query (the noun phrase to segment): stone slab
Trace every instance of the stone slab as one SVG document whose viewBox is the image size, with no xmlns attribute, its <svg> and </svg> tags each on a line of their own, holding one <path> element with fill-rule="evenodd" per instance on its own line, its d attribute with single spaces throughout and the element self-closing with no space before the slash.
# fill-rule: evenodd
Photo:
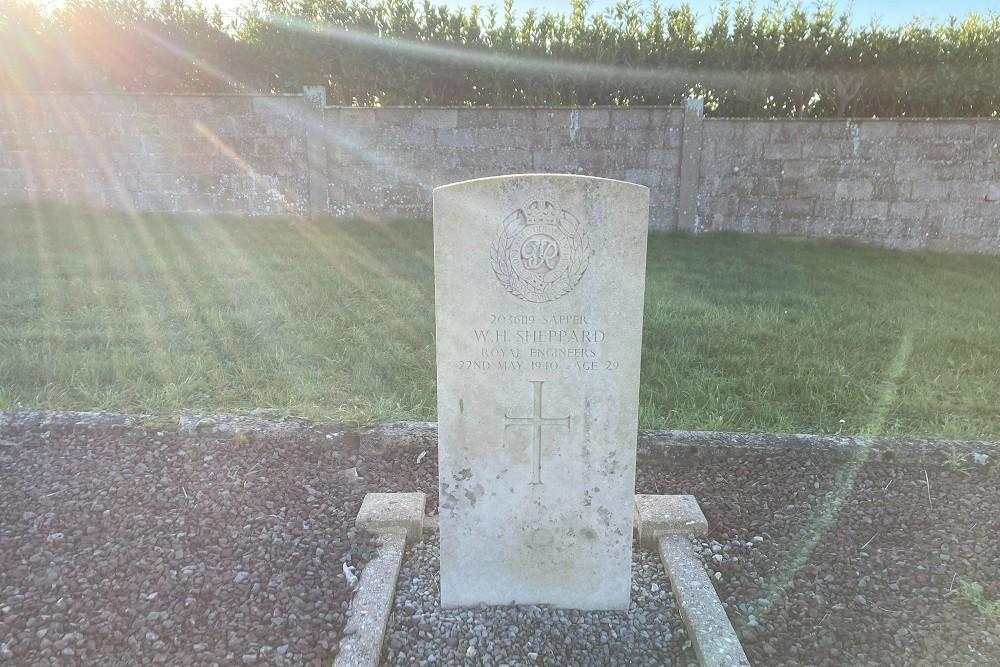
<svg viewBox="0 0 1000 667">
<path fill-rule="evenodd" d="M 422 536 L 424 512 L 426 501 L 425 493 L 420 492 L 412 493 L 370 493 L 366 495 L 356 518 L 356 527 L 374 533 L 379 533 L 395 530 L 403 531 L 406 535 L 408 543 L 419 542 Z"/>
<path fill-rule="evenodd" d="M 442 607 L 542 603 L 580 609 L 625 609 L 629 605 L 639 371 L 649 193 L 646 187 L 619 181 L 567 175 L 521 175 L 474 180 L 437 188 L 434 193 L 434 227 L 439 435 L 439 462 Z"/>
<path fill-rule="evenodd" d="M 636 524 L 640 545 L 645 548 L 656 549 L 659 537 L 666 534 L 677 535 L 702 536 L 708 533 L 708 522 L 693 495 L 659 495 L 637 494 L 635 500 Z"/>
</svg>

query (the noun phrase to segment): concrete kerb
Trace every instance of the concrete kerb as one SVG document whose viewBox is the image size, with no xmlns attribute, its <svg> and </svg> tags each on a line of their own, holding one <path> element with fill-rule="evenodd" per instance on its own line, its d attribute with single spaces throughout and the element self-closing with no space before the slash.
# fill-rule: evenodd
<svg viewBox="0 0 1000 667">
<path fill-rule="evenodd" d="M 686 459 L 714 458 L 749 451 L 838 454 L 847 458 L 862 454 L 903 463 L 916 460 L 925 465 L 945 465 L 958 454 L 979 465 L 995 465 L 1000 459 L 1000 442 L 941 440 L 897 437 L 863 437 L 831 435 L 658 430 L 638 432 L 637 455 L 640 460 L 677 462 Z M 351 427 L 341 424 L 313 421 L 295 417 L 279 417 L 262 410 L 248 415 L 179 415 L 166 420 L 162 416 L 105 412 L 55 411 L 0 411 L 0 438 L 6 433 L 31 428 L 69 429 L 75 431 L 102 430 L 155 429 L 214 438 L 246 433 L 269 437 L 288 436 L 320 441 L 336 441 L 354 435 Z M 435 422 L 394 422 L 381 425 L 360 434 L 360 453 L 364 455 L 382 455 L 394 451 L 431 452 L 437 449 L 437 426 Z"/>
<path fill-rule="evenodd" d="M 350 615 L 344 629 L 344 635 L 333 663 L 333 667 L 375 667 L 380 663 L 385 633 L 392 605 L 397 580 L 406 544 L 406 532 L 401 530 L 381 532 L 378 555 L 367 563 L 361 574 L 358 587 L 351 602 Z"/>
<path fill-rule="evenodd" d="M 696 654 L 702 667 L 749 667 L 750 663 L 700 559 L 695 555 L 689 536 L 665 534 L 658 539 L 659 554 L 670 580 L 673 593 Z"/>
<path fill-rule="evenodd" d="M 377 556 L 369 560 L 361 574 L 336 658 L 333 667 L 375 667 L 379 665 L 399 572 L 406 546 L 422 538 L 425 498 L 424 493 L 372 493 L 365 496 L 356 520 L 356 527 L 377 534 L 380 543 Z"/>
<path fill-rule="evenodd" d="M 707 535 L 708 527 L 706 519 L 694 497 L 687 495 L 640 495 L 636 496 L 636 522 L 640 545 L 658 549 L 661 560 L 670 580 L 673 593 L 701 667 L 749 667 L 750 663 L 745 653 L 700 559 L 694 552 L 691 537 Z"/>
<path fill-rule="evenodd" d="M 831 454 L 851 458 L 862 454 L 899 462 L 918 461 L 922 464 L 941 465 L 956 454 L 992 463 L 1000 460 L 1000 443 L 995 442 L 895 437 L 865 437 L 840 435 L 657 430 L 638 432 L 637 455 L 640 460 L 676 462 L 680 459 L 712 458 L 754 450 L 779 452 Z M 437 424 L 433 422 L 395 422 L 380 425 L 360 434 L 360 450 L 362 454 L 381 455 L 391 451 L 434 451 L 437 447 Z"/>
<path fill-rule="evenodd" d="M 381 455 L 390 451 L 401 450 L 418 452 L 436 450 L 438 439 L 437 422 L 428 422 L 405 421 L 381 424 L 361 434 L 360 439 L 360 449 L 363 454 Z"/>
</svg>

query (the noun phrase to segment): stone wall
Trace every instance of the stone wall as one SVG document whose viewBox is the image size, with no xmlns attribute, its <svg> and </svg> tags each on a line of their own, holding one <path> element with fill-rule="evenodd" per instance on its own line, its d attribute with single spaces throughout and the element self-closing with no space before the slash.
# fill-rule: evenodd
<svg viewBox="0 0 1000 667">
<path fill-rule="evenodd" d="M 49 201 L 145 211 L 192 211 L 252 214 L 308 212 L 305 114 L 301 96 L 72 95 L 0 96 L 0 203 L 20 201 Z"/>
<path fill-rule="evenodd" d="M 432 188 L 461 180 L 504 174 L 543 172 L 583 174 L 637 182 L 651 188 L 650 222 L 653 227 L 673 228 L 680 160 L 682 111 L 677 108 L 589 109 L 515 108 L 493 109 L 421 108 L 329 108 L 325 109 L 329 211 L 340 216 L 430 218 Z"/>
<path fill-rule="evenodd" d="M 846 238 L 897 248 L 923 248 L 1000 253 L 1000 120 L 779 120 L 765 121 L 704 119 L 695 231 L 729 230 L 791 237 Z"/>
<path fill-rule="evenodd" d="M 587 174 L 637 182 L 651 187 L 651 227 L 699 232 L 728 230 L 791 237 L 852 239 L 896 248 L 924 248 L 1000 253 L 1000 120 L 791 120 L 703 119 L 699 103 L 682 108 L 323 108 L 322 87 L 301 96 L 93 95 L 33 95 L 0 97 L 0 203 L 47 201 L 149 211 L 356 216 L 374 219 L 430 217 L 432 187 L 470 178 L 508 173 L 551 172 Z"/>
</svg>

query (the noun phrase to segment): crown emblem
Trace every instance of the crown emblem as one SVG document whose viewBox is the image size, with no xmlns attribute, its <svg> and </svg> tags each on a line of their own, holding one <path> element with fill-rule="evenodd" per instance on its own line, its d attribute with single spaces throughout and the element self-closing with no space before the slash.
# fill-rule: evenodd
<svg viewBox="0 0 1000 667">
<path fill-rule="evenodd" d="M 552 203 L 547 201 L 534 201 L 523 209 L 524 214 L 529 225 L 553 225 L 558 224 L 558 217 L 563 212 Z"/>
</svg>

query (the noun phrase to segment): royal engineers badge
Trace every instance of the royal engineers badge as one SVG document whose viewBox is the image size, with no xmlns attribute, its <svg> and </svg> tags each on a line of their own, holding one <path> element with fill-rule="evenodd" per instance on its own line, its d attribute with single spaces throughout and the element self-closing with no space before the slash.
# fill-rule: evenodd
<svg viewBox="0 0 1000 667">
<path fill-rule="evenodd" d="M 593 251 L 584 228 L 574 216 L 550 202 L 539 200 L 513 212 L 501 222 L 499 235 L 491 246 L 491 265 L 500 283 L 507 291 L 524 300 L 537 303 L 553 301 L 573 290 L 587 270 Z"/>
</svg>

